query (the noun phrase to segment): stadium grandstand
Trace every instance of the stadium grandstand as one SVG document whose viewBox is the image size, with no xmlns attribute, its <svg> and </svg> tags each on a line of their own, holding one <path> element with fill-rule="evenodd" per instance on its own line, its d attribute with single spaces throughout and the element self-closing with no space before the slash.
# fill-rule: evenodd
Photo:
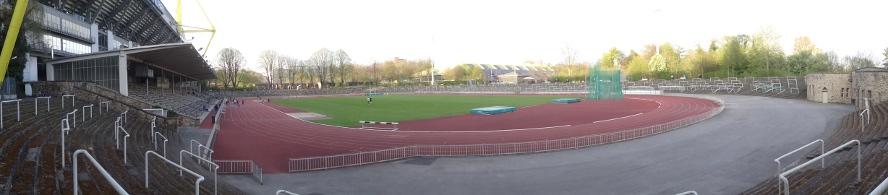
<svg viewBox="0 0 888 195">
<path fill-rule="evenodd" d="M 473 67 L 478 67 L 482 70 L 488 81 L 492 81 L 494 83 L 526 83 L 531 82 L 531 83 L 548 81 L 550 75 L 552 75 L 555 71 L 552 67 L 544 65 L 503 65 L 481 64 L 474 64 L 468 63 L 466 64 L 460 64 L 460 66 Z"/>
<path fill-rule="evenodd" d="M 335 88 L 205 92 L 199 83 L 217 77 L 200 51 L 184 39 L 182 27 L 159 0 L 35 0 L 30 2 L 43 10 L 27 18 L 40 24 L 43 31 L 30 44 L 21 82 L 5 77 L 0 94 L 0 180 L 0 194 L 264 194 L 277 187 L 308 194 L 491 194 L 504 193 L 599 194 L 672 194 L 687 190 L 716 193 L 767 194 L 851 194 L 882 193 L 888 186 L 888 90 L 883 87 L 888 70 L 877 68 L 860 69 L 849 75 L 817 74 L 800 77 L 699 78 L 667 80 L 622 81 L 612 87 L 642 102 L 636 95 L 663 95 L 675 99 L 706 99 L 711 110 L 673 121 L 648 126 L 605 134 L 574 135 L 575 131 L 563 131 L 562 138 L 511 142 L 483 133 L 494 142 L 459 146 L 461 132 L 431 133 L 420 140 L 440 145 L 374 150 L 382 146 L 355 147 L 362 143 L 385 145 L 365 140 L 398 140 L 405 136 L 398 131 L 357 130 L 365 136 L 337 127 L 320 125 L 286 116 L 276 122 L 274 117 L 284 115 L 268 98 L 281 98 L 379 95 L 377 106 L 389 94 L 565 95 L 578 97 L 589 93 L 590 83 L 547 83 L 555 69 L 542 65 L 460 64 L 465 67 L 480 68 L 490 83 L 462 85 L 401 86 L 366 86 Z M 279 126 L 295 139 L 302 148 L 329 146 L 331 153 L 302 159 L 279 158 L 292 173 L 279 173 L 263 179 L 261 167 L 250 159 L 213 159 L 224 152 L 265 156 L 254 150 L 214 151 L 214 137 L 223 123 L 234 124 L 234 117 L 263 117 L 243 124 L 286 122 Z M 261 108 L 272 112 L 258 114 L 247 109 L 227 108 L 221 97 L 252 99 L 244 108 Z M 662 106 L 680 110 L 706 107 L 703 103 L 676 101 Z M 677 164 L 704 166 L 666 171 L 632 172 L 632 169 L 656 170 Z M 439 157 L 463 156 L 442 161 L 446 168 L 421 169 Z M 272 130 L 270 126 L 231 126 L 229 133 L 241 129 Z M 664 111 L 657 115 L 640 113 L 626 117 L 664 117 L 678 114 Z M 345 171 L 302 171 L 298 165 L 314 170 L 363 166 Z M 531 130 L 503 130 L 504 135 L 530 135 Z M 781 162 L 773 157 L 798 151 L 796 158 Z M 207 125 L 209 130 L 191 134 L 184 128 Z M 255 144 L 275 150 L 297 150 L 292 148 Z M 606 120 L 599 125 L 621 125 L 619 121 Z M 416 184 L 394 178 L 435 182 Z M 493 155 L 484 160 L 464 156 Z M 608 147 L 584 148 L 605 143 L 614 143 Z M 705 169 L 713 164 L 735 166 Z M 302 130 L 321 134 L 290 134 Z M 458 143 L 436 142 L 449 137 Z M 503 154 L 541 153 L 542 154 L 504 156 Z M 379 167 L 362 165 L 393 162 Z M 806 147 L 820 143 L 819 151 Z M 596 176 L 592 171 L 613 171 Z M 666 156 L 658 161 L 647 156 Z M 495 189 L 506 182 L 507 190 Z M 776 175 L 772 165 L 775 160 L 778 166 Z M 682 183 L 649 182 L 666 180 Z M 563 126 L 552 126 L 550 133 Z M 229 118 L 221 117 L 229 109 Z"/>
</svg>

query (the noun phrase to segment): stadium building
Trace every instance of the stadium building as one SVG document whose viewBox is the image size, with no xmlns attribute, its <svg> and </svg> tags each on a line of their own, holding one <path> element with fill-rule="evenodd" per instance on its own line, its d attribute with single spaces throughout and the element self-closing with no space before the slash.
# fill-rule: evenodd
<svg viewBox="0 0 888 195">
<path fill-rule="evenodd" d="M 27 37 L 31 49 L 27 56 L 27 61 L 23 74 L 26 95 L 40 95 L 40 91 L 34 91 L 29 83 L 43 81 L 88 81 L 127 96 L 131 95 L 135 87 L 147 93 L 149 88 L 189 90 L 201 90 L 198 81 L 217 78 L 215 74 L 204 58 L 192 44 L 184 41 L 175 19 L 159 0 L 43 0 L 30 2 L 42 6 L 42 13 L 32 13 L 29 18 L 43 25 L 43 34 L 21 33 Z M 4 83 L 4 95 L 15 95 L 15 79 L 6 79 Z"/>
<path fill-rule="evenodd" d="M 486 77 L 486 79 L 492 83 L 530 83 L 543 82 L 548 80 L 550 75 L 552 75 L 555 71 L 552 67 L 543 65 L 503 65 L 481 64 L 461 64 L 461 66 L 472 67 L 476 66 L 481 68 L 483 73 Z"/>
</svg>

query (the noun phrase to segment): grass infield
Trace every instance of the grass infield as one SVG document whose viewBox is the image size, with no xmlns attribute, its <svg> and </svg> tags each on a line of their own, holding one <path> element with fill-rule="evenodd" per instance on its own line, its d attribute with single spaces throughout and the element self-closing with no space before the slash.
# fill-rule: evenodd
<svg viewBox="0 0 888 195">
<path fill-rule="evenodd" d="M 397 122 L 457 115 L 468 114 L 472 108 L 495 106 L 507 106 L 520 107 L 543 104 L 548 104 L 550 100 L 558 98 L 566 98 L 570 96 L 474 96 L 452 95 L 384 95 L 380 96 L 371 96 L 374 103 L 368 104 L 366 100 L 368 96 L 362 96 L 327 98 L 276 99 L 272 102 L 282 105 L 309 112 L 313 112 L 325 115 L 333 119 L 319 120 L 312 121 L 319 123 L 338 126 L 360 126 L 359 121 L 370 121 Z"/>
</svg>

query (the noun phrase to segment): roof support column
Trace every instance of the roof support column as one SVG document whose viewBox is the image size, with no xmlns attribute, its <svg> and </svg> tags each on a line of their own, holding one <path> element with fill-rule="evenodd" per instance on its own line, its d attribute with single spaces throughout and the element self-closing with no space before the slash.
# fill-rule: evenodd
<svg viewBox="0 0 888 195">
<path fill-rule="evenodd" d="M 118 57 L 119 58 L 118 65 L 118 71 L 119 77 L 118 75 L 119 85 L 119 91 L 121 95 L 128 96 L 128 90 L 127 63 L 127 56 L 125 52 L 124 51 L 120 51 Z"/>
</svg>

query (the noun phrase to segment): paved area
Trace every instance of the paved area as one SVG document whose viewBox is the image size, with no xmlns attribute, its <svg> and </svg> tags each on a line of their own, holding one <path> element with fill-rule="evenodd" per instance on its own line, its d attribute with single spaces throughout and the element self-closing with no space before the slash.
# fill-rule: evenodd
<svg viewBox="0 0 888 195">
<path fill-rule="evenodd" d="M 762 181 L 773 174 L 776 166 L 772 159 L 819 138 L 825 139 L 831 134 L 840 118 L 854 110 L 850 105 L 822 104 L 805 101 L 746 96 L 714 96 L 723 99 L 729 106 L 723 113 L 710 119 L 691 126 L 662 134 L 619 143 L 573 150 L 535 154 L 479 157 L 426 157 L 354 167 L 287 174 L 269 174 L 264 176 L 264 185 L 260 185 L 249 176 L 236 175 L 223 177 L 234 185 L 251 194 L 272 194 L 277 190 L 282 189 L 301 194 L 674 194 L 694 189 L 701 194 L 736 194 Z"/>
</svg>

